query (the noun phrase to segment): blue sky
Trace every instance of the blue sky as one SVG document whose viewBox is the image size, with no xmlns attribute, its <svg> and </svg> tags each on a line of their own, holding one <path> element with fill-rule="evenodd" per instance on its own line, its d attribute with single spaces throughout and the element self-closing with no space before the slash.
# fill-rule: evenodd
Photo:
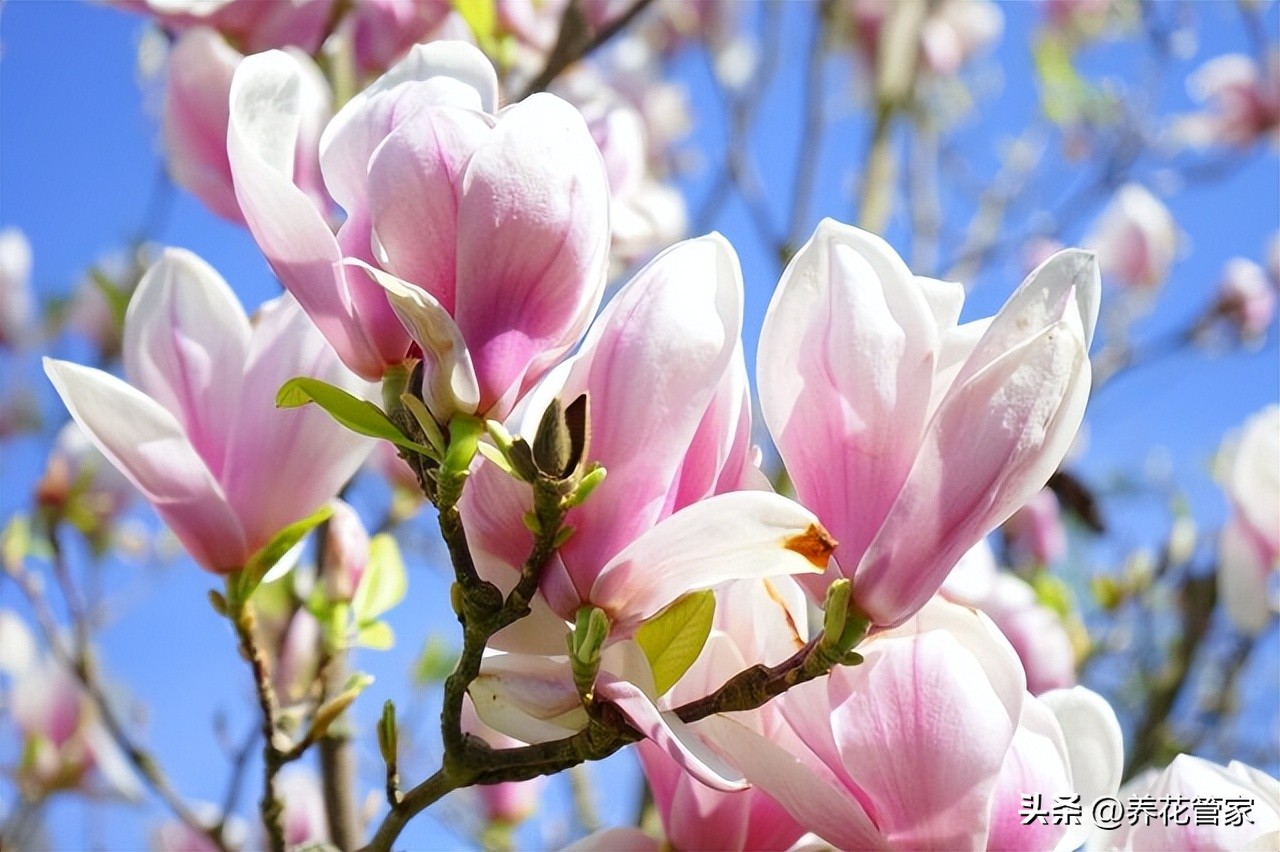
<svg viewBox="0 0 1280 852">
<path fill-rule="evenodd" d="M 67 295 L 90 263 L 125 244 L 144 220 L 160 164 L 155 91 L 140 92 L 135 52 L 143 29 L 140 19 L 101 6 L 66 2 L 13 2 L 0 15 L 0 225 L 21 227 L 34 245 L 34 281 L 41 296 Z M 186 563 L 148 574 L 144 590 L 137 566 L 113 560 L 107 567 L 109 586 L 125 593 L 123 617 L 102 634 L 106 669 L 127 678 L 128 688 L 149 708 L 143 729 L 181 791 L 193 798 L 219 799 L 227 763 L 211 730 L 214 713 L 223 712 L 237 739 L 250 724 L 248 679 L 225 626 L 204 603 L 213 578 Z M 1225 504 L 1208 475 L 1208 461 L 1223 433 L 1280 395 L 1275 327 L 1260 351 L 1207 358 L 1199 353 L 1181 354 L 1121 379 L 1098 398 L 1089 415 L 1090 439 L 1082 470 L 1094 476 L 1138 468 L 1154 447 L 1162 447 L 1201 520 L 1212 526 L 1225 516 Z M 1167 202 L 1190 239 L 1158 310 L 1139 327 L 1152 334 L 1182 326 L 1209 299 L 1223 262 L 1236 255 L 1258 259 L 1280 223 L 1280 166 L 1269 148 L 1225 180 L 1172 193 Z M 762 104 L 752 147 L 766 190 L 789 206 L 801 103 L 796 96 L 808 43 L 807 19 L 792 7 L 783 16 L 781 68 Z M 990 162 L 1001 139 L 1021 127 L 1036 108 L 1026 36 L 1040 20 L 1036 5 L 1006 4 L 1006 36 L 998 57 L 1003 82 L 960 137 L 960 152 L 975 163 Z M 248 233 L 214 218 L 186 193 L 177 192 L 154 240 L 195 250 L 220 270 L 250 308 L 278 290 Z M 404 673 L 429 624 L 451 636 L 444 577 L 428 551 L 411 565 L 412 597 L 392 619 L 403 641 L 393 654 L 362 654 L 358 664 L 380 678 L 356 712 L 357 723 L 369 731 L 384 696 L 404 698 Z M 823 141 L 818 185 L 809 226 L 823 216 L 852 218 L 849 184 L 865 140 L 865 116 L 847 107 L 832 107 L 839 117 Z M 733 201 L 714 223 L 738 248 L 747 284 L 746 351 L 753 362 L 756 336 L 778 271 L 776 259 L 756 240 L 742 204 Z M 161 811 L 96 806 L 87 812 L 55 805 L 56 840 L 73 846 L 98 838 L 111 847 L 135 846 Z M 11 441 L 0 448 L 0 519 L 24 505 L 48 444 L 48 435 Z M 686 55 L 675 65 L 700 113 L 689 146 L 718 150 L 726 131 L 702 62 Z M 1201 57 L 1247 45 L 1230 3 L 1198 3 L 1194 8 L 1203 18 Z M 992 312 L 1021 277 L 1015 261 L 996 265 L 975 285 L 969 317 Z M 64 418 L 32 355 L 0 363 L 0 378 L 10 390 L 22 382 L 34 387 L 52 424 Z M 625 755 L 611 769 L 591 771 L 609 787 L 606 822 L 630 818 L 636 792 Z M 1120 45 L 1101 45 L 1085 54 L 1086 68 L 1132 73 L 1131 54 Z M 1180 81 L 1200 59 L 1173 63 L 1158 102 L 1177 109 L 1190 108 Z M 413 847 L 455 847 L 459 842 L 425 817 L 404 838 Z M 1149 511 L 1130 515 L 1119 505 L 1120 519 L 1134 519 L 1122 538 L 1133 545 L 1156 538 L 1161 519 Z M 1058 167 L 1043 186 L 1045 204 L 1070 191 L 1080 165 Z M 681 180 L 695 208 L 706 194 L 710 176 L 704 169 Z M 365 784 L 378 787 L 378 760 L 369 738 L 361 758 Z M 829 81 L 853 84 L 855 70 L 849 61 L 835 60 L 826 69 Z M 53 350 L 62 357 L 84 357 L 83 345 L 62 339 Z M 424 761 L 404 767 L 407 778 L 421 777 L 432 768 Z M 903 244 L 903 220 L 895 219 L 886 236 Z M 1141 169 L 1138 177 L 1160 184 L 1166 176 Z M 372 507 L 384 496 L 371 487 L 365 498 Z M 1065 235 L 1078 240 L 1088 216 Z M 1266 18 L 1274 38 L 1277 14 L 1273 7 Z M 16 605 L 0 587 L 0 607 Z M 552 790 L 563 800 L 563 778 Z"/>
</svg>

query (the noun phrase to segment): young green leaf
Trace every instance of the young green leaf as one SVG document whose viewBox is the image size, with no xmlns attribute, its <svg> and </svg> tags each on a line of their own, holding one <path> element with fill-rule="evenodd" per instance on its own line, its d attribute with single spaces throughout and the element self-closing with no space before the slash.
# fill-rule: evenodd
<svg viewBox="0 0 1280 852">
<path fill-rule="evenodd" d="M 684 595 L 639 627 L 634 636 L 652 667 L 656 688 L 660 696 L 668 691 L 697 659 L 710 633 L 715 611 L 715 599 L 712 591 L 706 590 Z"/>
<path fill-rule="evenodd" d="M 394 646 L 394 633 L 391 627 L 384 621 L 373 621 L 360 626 L 354 644 L 358 646 L 374 650 L 388 650 Z"/>
<path fill-rule="evenodd" d="M 439 455 L 432 449 L 413 441 L 403 434 L 384 412 L 371 402 L 359 398 L 342 389 L 313 378 L 305 377 L 294 377 L 281 386 L 276 398 L 276 405 L 280 408 L 293 408 L 315 402 L 339 423 L 358 434 L 386 440 L 404 448 L 433 457 Z"/>
<path fill-rule="evenodd" d="M 236 608 L 250 597 L 270 571 L 314 528 L 331 517 L 333 509 L 327 503 L 310 515 L 283 528 L 262 548 L 251 557 L 244 568 L 228 578 L 229 597 L 232 608 Z"/>
<path fill-rule="evenodd" d="M 372 538 L 369 545 L 369 559 L 364 573 L 352 601 L 352 610 L 358 622 L 362 624 L 373 621 L 400 602 L 404 597 L 407 587 L 407 577 L 402 557 L 394 537 L 387 533 L 380 533 Z"/>
</svg>

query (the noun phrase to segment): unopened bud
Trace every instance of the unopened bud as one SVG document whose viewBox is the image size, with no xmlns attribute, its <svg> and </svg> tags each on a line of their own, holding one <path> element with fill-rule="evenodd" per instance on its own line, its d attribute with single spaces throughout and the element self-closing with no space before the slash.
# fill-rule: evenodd
<svg viewBox="0 0 1280 852">
<path fill-rule="evenodd" d="M 363 523 L 353 508 L 344 501 L 335 499 L 331 503 L 334 512 L 328 522 L 325 538 L 324 556 L 321 569 L 327 595 L 331 601 L 350 602 L 354 596 L 369 560 L 370 539 Z"/>
<path fill-rule="evenodd" d="M 610 631 L 610 623 L 607 614 L 601 609 L 588 605 L 579 609 L 576 615 L 574 631 L 568 638 L 568 647 L 575 685 L 580 695 L 587 699 L 591 698 L 601 659 L 601 651 Z"/>
</svg>

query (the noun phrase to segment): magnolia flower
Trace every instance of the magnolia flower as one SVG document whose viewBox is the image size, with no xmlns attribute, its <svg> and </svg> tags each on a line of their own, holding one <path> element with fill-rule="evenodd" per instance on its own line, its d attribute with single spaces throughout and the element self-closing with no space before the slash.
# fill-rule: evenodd
<svg viewBox="0 0 1280 852">
<path fill-rule="evenodd" d="M 892 626 L 907 620 L 935 592 L 960 556 L 1036 494 L 1062 460 L 1081 422 L 1091 377 L 1087 353 L 1096 319 L 1099 282 L 1094 257 L 1081 251 L 1060 252 L 1031 273 L 994 318 L 957 326 L 963 295 L 961 286 L 915 277 L 887 244 L 871 234 L 827 220 L 787 266 L 765 318 L 757 360 L 762 413 L 795 486 L 798 501 L 812 509 L 840 544 L 834 555 L 838 567 L 824 576 L 801 579 L 816 599 L 835 577 L 850 577 L 856 603 L 877 625 Z"/>
<path fill-rule="evenodd" d="M 1259 633 L 1269 622 L 1276 609 L 1270 585 L 1280 570 L 1280 406 L 1271 405 L 1252 416 L 1246 423 L 1228 466 L 1224 489 L 1232 505 L 1232 515 L 1219 536 L 1218 593 L 1227 614 L 1238 629 L 1248 633 Z"/>
<path fill-rule="evenodd" d="M 73 521 L 85 534 L 98 541 L 107 541 L 102 536 L 109 531 L 111 523 L 128 505 L 136 493 L 131 483 L 102 453 L 75 421 L 69 421 L 59 431 L 47 460 L 45 470 L 37 487 L 36 497 L 41 506 L 59 513 Z"/>
<path fill-rule="evenodd" d="M 217 852 L 218 848 L 207 835 L 179 820 L 173 819 L 161 823 L 153 828 L 149 837 L 148 848 L 153 852 Z M 244 819 L 233 813 L 228 815 L 222 831 L 226 847 L 236 851 L 243 847 L 249 835 L 249 827 Z M 222 813 L 219 805 L 205 801 L 191 802 L 192 811 L 201 823 L 211 827 L 219 823 Z"/>
<path fill-rule="evenodd" d="M 419 45 L 383 77 L 348 102 L 324 130 L 319 149 L 326 186 L 348 217 L 336 236 L 290 177 L 302 102 L 302 69 L 290 55 L 273 51 L 248 58 L 238 67 L 232 87 L 228 151 L 238 199 L 249 227 L 276 272 L 349 367 L 368 379 L 380 378 L 388 366 L 405 363 L 415 343 L 426 363 L 422 396 L 442 422 L 459 411 L 503 418 L 522 394 L 575 344 L 602 295 L 608 241 L 607 182 L 600 156 L 580 115 L 563 100 L 542 93 L 495 113 L 498 96 L 494 69 L 476 48 L 456 41 Z"/>
<path fill-rule="evenodd" d="M 1230 259 L 1222 270 L 1215 310 L 1235 331 L 1242 341 L 1255 341 L 1261 339 L 1275 316 L 1277 298 L 1276 287 L 1261 266 L 1250 260 L 1238 257 Z"/>
<path fill-rule="evenodd" d="M 1115 793 L 1123 758 L 1118 721 L 1101 697 L 1080 688 L 1035 699 L 1026 692 L 1016 655 L 983 615 L 937 599 L 904 625 L 872 636 L 858 647 L 866 660 L 858 666 L 836 668 L 829 677 L 801 684 L 777 699 L 788 731 L 804 744 L 797 747 L 726 717 L 712 717 L 701 724 L 723 756 L 741 769 L 751 783 L 771 794 L 799 823 L 840 849 L 904 848 L 1076 848 L 1084 837 L 1082 827 L 1020 823 L 1020 795 L 1040 793 L 1051 803 L 1056 796 L 1079 794 L 1086 810 L 1097 797 Z"/>
<path fill-rule="evenodd" d="M 141 785 L 115 741 L 97 717 L 93 703 L 73 676 L 50 655 L 46 654 L 34 659 L 14 676 L 10 693 L 4 703 L 23 740 L 23 757 L 16 774 L 33 799 L 60 789 L 83 787 L 94 769 L 109 792 L 135 801 L 142 796 Z"/>
<path fill-rule="evenodd" d="M 162 127 L 168 155 L 168 168 L 176 183 L 194 194 L 217 215 L 240 224 L 244 222 L 236 196 L 226 144 L 229 118 L 229 99 L 233 77 L 244 56 L 227 42 L 216 30 L 199 26 L 183 32 L 169 52 Z M 298 124 L 291 167 L 292 181 L 309 196 L 323 215 L 331 205 L 321 177 L 317 151 L 320 134 L 330 116 L 332 93 L 324 75 L 307 54 L 296 48 L 288 49 L 299 70 Z"/>
<path fill-rule="evenodd" d="M 1164 281 L 1175 258 L 1179 240 L 1176 222 L 1164 204 L 1141 185 L 1130 183 L 1120 188 L 1095 222 L 1092 230 L 1085 240 L 1085 245 L 1095 250 L 1104 275 L 1125 287 L 1141 291 L 1153 290 Z"/>
<path fill-rule="evenodd" d="M 23 232 L 15 228 L 4 228 L 0 233 L 0 346 L 16 348 L 27 341 L 30 337 L 33 309 L 33 304 L 30 281 L 32 262 L 32 253 L 30 243 Z"/>
<path fill-rule="evenodd" d="M 1028 691 L 1035 695 L 1074 685 L 1076 680 L 1074 647 L 1061 617 L 1038 601 L 1034 589 L 1017 575 L 999 571 L 989 544 L 983 539 L 963 556 L 939 591 L 947 600 L 978 609 L 988 616 L 1016 651 L 1025 673 Z"/>
<path fill-rule="evenodd" d="M 1280 782 L 1260 771 L 1238 761 L 1233 761 L 1225 767 L 1189 754 L 1180 754 L 1163 770 L 1147 769 L 1119 790 L 1120 801 L 1129 802 L 1139 797 L 1163 801 L 1212 803 L 1221 808 L 1237 808 L 1247 814 L 1246 818 L 1228 820 L 1221 814 L 1210 820 L 1197 819 L 1190 813 L 1171 819 L 1132 820 L 1113 830 L 1097 830 L 1089 839 L 1088 848 L 1098 850 L 1175 849 L 1270 850 L 1280 846 Z"/>
<path fill-rule="evenodd" d="M 945 0 L 931 6 L 920 27 L 919 46 L 924 67 L 938 75 L 953 75 L 966 62 L 998 41 L 1003 32 L 1004 20 L 999 6 L 989 0 Z M 852 32 L 872 68 L 879 63 L 885 35 L 888 31 L 887 22 L 896 4 L 887 0 L 846 0 L 845 5 L 852 24 Z"/>
<path fill-rule="evenodd" d="M 336 493 L 369 453 L 371 442 L 348 433 L 320 410 L 279 411 L 273 403 L 281 384 L 297 375 L 312 376 L 361 394 L 368 388 L 344 370 L 291 298 L 282 298 L 266 304 L 252 327 L 229 287 L 213 269 L 191 253 L 170 248 L 142 279 L 125 319 L 124 366 L 132 386 L 104 372 L 46 357 L 44 369 L 76 421 L 104 454 L 143 493 L 201 566 L 218 573 L 238 570 L 283 527 L 310 514 Z"/>
<path fill-rule="evenodd" d="M 1206 107 L 1206 112 L 1186 117 L 1179 128 L 1189 143 L 1200 146 L 1217 145 L 1247 147 L 1269 136 L 1274 143 L 1280 143 L 1280 52 L 1272 50 L 1267 59 L 1265 68 L 1260 68 L 1254 58 L 1243 54 L 1226 54 L 1211 59 L 1188 78 L 1187 89 L 1192 98 Z"/>
</svg>

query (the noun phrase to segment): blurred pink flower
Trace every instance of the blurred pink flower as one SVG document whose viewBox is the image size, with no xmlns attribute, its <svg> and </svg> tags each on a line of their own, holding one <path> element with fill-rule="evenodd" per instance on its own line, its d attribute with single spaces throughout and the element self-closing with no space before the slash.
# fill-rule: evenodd
<svg viewBox="0 0 1280 852">
<path fill-rule="evenodd" d="M 1188 78 L 1187 87 L 1192 98 L 1206 106 L 1206 111 L 1185 119 L 1181 128 L 1186 139 L 1194 144 L 1246 147 L 1269 137 L 1273 144 L 1280 144 L 1280 51 L 1271 50 L 1263 69 L 1254 58 L 1243 54 L 1230 54 L 1214 57 Z"/>
<path fill-rule="evenodd" d="M 32 253 L 30 244 L 23 231 L 10 227 L 0 230 L 0 347 L 17 348 L 31 341 L 35 308 L 31 288 Z"/>
<path fill-rule="evenodd" d="M 281 384 L 298 374 L 319 378 L 360 394 L 369 389 L 343 368 L 293 301 L 285 296 L 265 305 L 252 326 L 229 287 L 213 269 L 191 253 L 170 248 L 140 282 L 125 320 L 124 365 L 134 387 L 104 372 L 46 357 L 45 370 L 74 418 L 113 464 L 144 494 L 199 564 L 215 573 L 237 570 L 280 529 L 314 511 L 343 485 L 367 455 L 373 442 L 351 434 L 318 408 L 280 411 L 274 405 Z"/>
<path fill-rule="evenodd" d="M 988 616 L 1015 650 L 1025 672 L 1028 691 L 1034 695 L 1074 685 L 1076 681 L 1076 661 L 1074 648 L 1061 616 L 1038 601 L 1034 589 L 1021 578 L 998 569 L 990 547 L 984 539 L 966 553 L 947 578 L 940 592 L 947 600 L 978 609 Z"/>
<path fill-rule="evenodd" d="M 1067 545 L 1066 531 L 1062 521 L 1060 504 L 1055 494 L 1049 487 L 1038 492 L 1003 525 L 1004 533 L 1015 563 L 1029 561 L 1045 566 L 1057 561 L 1066 553 Z"/>
<path fill-rule="evenodd" d="M 1143 186 L 1131 183 L 1120 188 L 1099 216 L 1084 244 L 1097 252 L 1104 279 L 1138 291 L 1152 291 L 1163 283 L 1175 259 L 1179 243 L 1179 235 L 1176 223 L 1165 205 Z"/>
<path fill-rule="evenodd" d="M 1276 574 L 1280 569 L 1280 406 L 1272 405 L 1253 415 L 1245 424 L 1237 445 L 1230 451 L 1224 489 L 1232 507 L 1232 515 L 1220 534 L 1218 557 L 1218 591 L 1227 615 L 1239 630 L 1253 635 L 1264 629 L 1276 611 L 1273 589 Z"/>
<path fill-rule="evenodd" d="M 244 221 L 236 196 L 226 143 L 230 115 L 229 100 L 233 76 L 244 57 L 214 29 L 196 26 L 183 32 L 169 51 L 163 120 L 169 171 L 178 184 L 194 194 L 217 215 L 243 225 Z M 289 50 L 299 69 L 298 123 L 291 166 L 293 182 L 309 196 L 321 213 L 326 215 L 332 203 L 324 189 L 317 151 L 320 134 L 330 116 L 332 94 L 324 75 L 306 53 L 293 47 Z"/>
<path fill-rule="evenodd" d="M 1263 336 L 1275 317 L 1277 297 L 1276 286 L 1261 267 L 1251 260 L 1237 257 L 1228 261 L 1224 268 L 1220 279 L 1216 309 L 1219 315 L 1228 322 L 1243 341 L 1256 341 Z"/>
</svg>

